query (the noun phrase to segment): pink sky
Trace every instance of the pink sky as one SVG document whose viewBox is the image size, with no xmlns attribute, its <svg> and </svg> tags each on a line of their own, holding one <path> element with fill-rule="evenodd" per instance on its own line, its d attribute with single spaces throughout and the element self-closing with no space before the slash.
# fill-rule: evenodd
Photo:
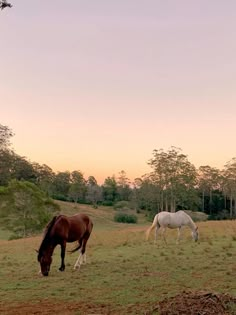
<svg viewBox="0 0 236 315">
<path fill-rule="evenodd" d="M 56 171 L 81 170 L 86 178 L 92 174 L 101 183 L 108 176 L 117 175 L 123 169 L 131 180 L 151 170 L 147 164 L 154 149 L 169 149 L 172 145 L 181 148 L 195 166 L 206 165 L 222 168 L 227 161 L 236 156 L 235 140 L 236 128 L 236 43 L 235 39 L 236 23 L 236 4 L 234 0 L 225 2 L 215 0 L 203 1 L 176 0 L 168 1 L 156 0 L 88 1 L 72 0 L 68 2 L 62 1 L 12 0 L 13 8 L 0 11 L 0 95 L 0 123 L 13 129 L 15 135 L 11 143 L 17 153 L 41 164 L 45 163 Z"/>
</svg>

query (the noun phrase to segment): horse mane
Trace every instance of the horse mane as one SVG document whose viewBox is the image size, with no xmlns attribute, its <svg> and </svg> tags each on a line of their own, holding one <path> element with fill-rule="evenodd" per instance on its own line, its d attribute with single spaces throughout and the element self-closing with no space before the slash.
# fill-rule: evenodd
<svg viewBox="0 0 236 315">
<path fill-rule="evenodd" d="M 178 211 L 184 213 L 184 214 L 187 218 L 188 216 L 189 222 L 192 228 L 196 228 L 196 224 L 195 223 L 189 214 L 182 210 L 180 210 Z"/>
<path fill-rule="evenodd" d="M 44 236 L 42 242 L 38 251 L 38 257 L 41 257 L 42 256 L 42 252 L 45 247 L 46 243 L 47 245 L 50 239 L 50 233 L 54 225 L 57 220 L 61 215 L 57 215 L 59 216 L 54 216 L 52 219 L 47 225 L 44 232 Z"/>
</svg>

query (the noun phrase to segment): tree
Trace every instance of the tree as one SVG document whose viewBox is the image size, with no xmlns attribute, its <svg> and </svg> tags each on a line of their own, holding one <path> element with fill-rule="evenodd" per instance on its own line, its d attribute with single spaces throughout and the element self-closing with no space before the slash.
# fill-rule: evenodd
<svg viewBox="0 0 236 315">
<path fill-rule="evenodd" d="M 130 187 L 130 181 L 128 177 L 127 179 L 126 172 L 123 170 L 119 172 L 119 176 L 117 182 L 117 191 L 119 195 L 121 201 L 122 200 L 128 201 L 130 198 L 132 191 Z"/>
<path fill-rule="evenodd" d="M 59 211 L 59 206 L 46 196 L 47 195 L 34 184 L 29 182 L 12 180 L 7 187 L 0 187 L 0 208 L 1 220 L 0 222 L 2 226 L 13 232 L 13 238 L 25 237 L 42 229 L 52 217 L 56 213 Z"/>
<path fill-rule="evenodd" d="M 233 216 L 236 216 L 236 158 L 234 158 L 226 164 L 222 173 L 223 175 L 223 190 L 227 197 L 229 198 L 230 202 L 230 218 L 233 218 Z"/>
<path fill-rule="evenodd" d="M 53 192 L 53 183 L 55 176 L 55 174 L 51 168 L 45 164 L 41 165 L 37 163 L 33 163 L 33 167 L 36 174 L 36 183 L 42 190 L 46 192 L 48 196 L 52 196 Z"/>
<path fill-rule="evenodd" d="M 220 171 L 216 168 L 211 167 L 207 165 L 208 166 L 200 166 L 198 172 L 198 186 L 202 193 L 202 210 L 204 213 L 205 209 L 205 196 L 208 195 L 209 197 L 209 210 L 210 214 L 212 214 L 213 206 L 213 191 L 219 189 L 220 187 Z"/>
<path fill-rule="evenodd" d="M 117 199 L 118 194 L 117 189 L 117 183 L 114 175 L 111 177 L 107 177 L 105 180 L 103 185 L 102 186 L 104 200 L 112 203 L 116 201 Z"/>
<path fill-rule="evenodd" d="M 0 186 L 6 186 L 12 177 L 11 168 L 12 170 L 13 159 L 13 155 L 12 151 L 5 149 L 0 149 Z"/>
<path fill-rule="evenodd" d="M 78 201 L 78 199 L 83 199 L 85 198 L 86 186 L 86 182 L 83 176 L 82 172 L 78 171 L 73 171 L 71 174 L 71 183 L 69 189 L 68 195 L 72 198 L 75 203 L 79 202 Z"/>
<path fill-rule="evenodd" d="M 11 178 L 14 179 L 19 180 L 23 180 L 33 182 L 35 183 L 36 181 L 36 173 L 32 164 L 24 157 L 22 157 L 14 153 L 13 152 L 12 157 L 11 174 Z"/>
<path fill-rule="evenodd" d="M 87 191 L 86 200 L 92 203 L 93 207 L 96 208 L 97 208 L 97 206 L 98 202 L 103 200 L 102 193 L 102 189 L 101 187 L 97 185 L 97 181 L 96 180 L 93 176 L 89 176 L 89 177 L 87 181 Z"/>
<path fill-rule="evenodd" d="M 0 124 L 0 149 L 5 149 L 9 147 L 10 145 L 10 139 L 13 135 L 13 134 L 12 130 L 8 127 Z"/>
<path fill-rule="evenodd" d="M 12 6 L 12 4 L 7 2 L 6 0 L 1 0 L 0 2 L 0 6 L 1 10 L 5 9 L 7 7 L 11 8 Z"/>
<path fill-rule="evenodd" d="M 149 174 L 149 178 L 153 185 L 155 185 L 160 193 L 160 199 L 159 201 L 161 210 L 171 211 L 174 212 L 177 207 L 185 208 L 188 203 L 192 200 L 192 208 L 198 201 L 197 195 L 194 188 L 196 181 L 196 175 L 197 175 L 195 167 L 188 161 L 187 156 L 181 153 L 181 149 L 172 147 L 166 152 L 162 150 L 153 150 L 153 157 L 148 163 L 154 171 Z M 191 199 L 188 197 L 191 196 Z"/>
<path fill-rule="evenodd" d="M 66 200 L 67 200 L 68 194 L 70 187 L 71 179 L 71 175 L 69 171 L 64 171 L 66 172 L 58 172 L 54 177 L 52 185 L 53 191 L 53 196 L 55 199 Z"/>
</svg>

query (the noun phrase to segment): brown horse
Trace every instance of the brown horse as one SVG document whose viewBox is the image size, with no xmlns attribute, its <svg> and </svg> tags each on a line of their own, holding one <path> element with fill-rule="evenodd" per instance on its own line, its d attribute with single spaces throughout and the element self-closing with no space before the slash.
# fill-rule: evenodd
<svg viewBox="0 0 236 315">
<path fill-rule="evenodd" d="M 81 265 L 84 260 L 85 263 L 85 256 L 86 244 L 89 238 L 93 228 L 93 224 L 90 218 L 85 214 L 80 213 L 70 217 L 63 215 L 59 215 L 54 217 L 48 224 L 46 228 L 44 236 L 42 242 L 38 251 L 38 261 L 40 264 L 41 272 L 44 276 L 48 276 L 50 268 L 52 261 L 52 255 L 54 250 L 57 245 L 61 245 L 61 265 L 59 269 L 61 271 L 65 271 L 65 264 L 64 260 L 65 256 L 66 244 L 67 242 L 71 242 L 78 241 L 78 246 L 70 252 L 75 252 L 81 248 L 79 256 L 74 266 L 74 270 Z"/>
</svg>

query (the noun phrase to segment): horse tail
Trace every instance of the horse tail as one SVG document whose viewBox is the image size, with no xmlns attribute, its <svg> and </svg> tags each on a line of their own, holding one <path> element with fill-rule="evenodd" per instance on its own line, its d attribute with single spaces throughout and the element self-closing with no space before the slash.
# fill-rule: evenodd
<svg viewBox="0 0 236 315">
<path fill-rule="evenodd" d="M 149 238 L 150 232 L 156 227 L 157 227 L 158 224 L 159 226 L 158 219 L 158 215 L 159 214 L 155 215 L 153 222 L 151 226 L 146 232 L 146 240 L 150 239 Z"/>
</svg>

